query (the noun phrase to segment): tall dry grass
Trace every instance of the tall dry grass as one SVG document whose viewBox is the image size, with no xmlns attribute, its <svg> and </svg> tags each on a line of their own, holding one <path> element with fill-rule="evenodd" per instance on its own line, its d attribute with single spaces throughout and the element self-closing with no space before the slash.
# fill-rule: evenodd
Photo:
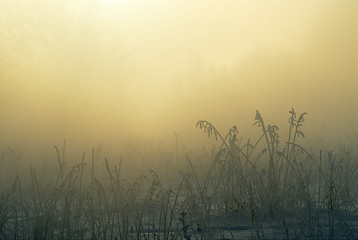
<svg viewBox="0 0 358 240">
<path fill-rule="evenodd" d="M 171 156 L 178 161 L 186 161 L 188 168 L 182 170 L 176 182 L 168 184 L 153 169 L 146 175 L 137 176 L 136 180 L 130 181 L 123 178 L 123 158 L 115 163 L 106 158 L 101 160 L 102 170 L 95 162 L 95 150 L 88 156 L 84 153 L 76 165 L 69 166 L 66 157 L 66 142 L 61 149 L 55 147 L 57 158 L 57 172 L 46 178 L 40 177 L 35 168 L 29 168 L 27 176 L 15 176 L 12 184 L 2 191 L 0 209 L 0 239 L 187 239 L 238 239 L 242 238 L 259 239 L 353 239 L 357 237 L 357 184 L 358 168 L 356 160 L 347 148 L 342 147 L 340 152 L 308 151 L 299 144 L 304 136 L 303 129 L 306 113 L 298 115 L 292 108 L 289 117 L 288 136 L 282 141 L 278 126 L 266 123 L 260 113 L 256 112 L 255 123 L 260 133 L 256 141 L 241 139 L 237 126 L 231 127 L 226 134 L 222 134 L 213 124 L 207 121 L 200 121 L 196 124 L 210 137 L 215 137 L 219 144 L 216 152 L 205 151 L 201 154 L 191 154 L 179 153 L 178 146 Z M 3 154 L 1 165 L 11 164 L 8 159 L 17 155 L 13 153 L 9 155 Z"/>
</svg>

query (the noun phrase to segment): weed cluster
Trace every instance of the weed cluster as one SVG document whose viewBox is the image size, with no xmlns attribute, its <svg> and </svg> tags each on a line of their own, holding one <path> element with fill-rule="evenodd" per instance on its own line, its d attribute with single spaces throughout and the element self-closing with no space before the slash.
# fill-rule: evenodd
<svg viewBox="0 0 358 240">
<path fill-rule="evenodd" d="M 35 170 L 31 167 L 29 177 L 17 177 L 11 186 L 2 192 L 0 203 L 0 239 L 187 239 L 311 239 L 353 239 L 357 237 L 357 217 L 356 210 L 358 169 L 349 151 L 343 148 L 343 153 L 338 157 L 331 152 L 320 152 L 317 156 L 307 151 L 298 143 L 298 139 L 304 136 L 302 129 L 306 113 L 297 116 L 292 108 L 289 119 L 289 130 L 287 140 L 282 144 L 279 134 L 279 127 L 265 123 L 260 113 L 256 111 L 255 124 L 262 130 L 259 138 L 255 142 L 239 140 L 239 133 L 236 126 L 232 127 L 226 135 L 222 135 L 210 122 L 200 121 L 196 124 L 210 136 L 214 136 L 221 144 L 216 154 L 206 154 L 208 166 L 198 166 L 191 156 L 185 155 L 190 170 L 183 172 L 175 185 L 166 186 L 153 169 L 148 176 L 141 175 L 131 183 L 122 177 L 122 159 L 112 166 L 108 160 L 104 159 L 105 175 L 96 173 L 94 149 L 88 162 L 85 153 L 78 164 L 66 170 L 65 145 L 61 151 L 56 147 L 58 170 L 56 175 L 50 179 L 40 180 Z"/>
</svg>

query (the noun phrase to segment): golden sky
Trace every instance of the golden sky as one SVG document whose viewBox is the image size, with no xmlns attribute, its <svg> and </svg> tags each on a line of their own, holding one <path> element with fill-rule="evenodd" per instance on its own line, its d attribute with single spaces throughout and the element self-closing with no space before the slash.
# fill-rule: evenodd
<svg viewBox="0 0 358 240">
<path fill-rule="evenodd" d="M 71 143 L 97 145 L 100 141 L 113 146 L 133 136 L 137 138 L 161 139 L 168 137 L 172 139 L 173 131 L 177 132 L 182 142 L 193 144 L 204 134 L 195 128 L 196 121 L 203 119 L 210 121 L 224 131 L 235 125 L 245 138 L 256 136 L 257 129 L 253 125 L 256 108 L 260 110 L 267 122 L 278 124 L 284 130 L 287 126 L 289 108 L 293 107 L 299 112 L 308 112 L 305 131 L 308 137 L 341 138 L 358 135 L 358 14 L 358 1 L 350 0 L 337 1 L 237 0 L 116 0 L 89 1 L 79 0 L 1 0 L 0 8 L 0 145 L 52 145 L 66 139 Z"/>
</svg>

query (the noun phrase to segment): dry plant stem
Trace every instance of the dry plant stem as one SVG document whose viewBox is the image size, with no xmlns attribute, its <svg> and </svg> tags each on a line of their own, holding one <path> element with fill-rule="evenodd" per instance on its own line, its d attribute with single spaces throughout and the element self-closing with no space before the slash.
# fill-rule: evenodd
<svg viewBox="0 0 358 240">
<path fill-rule="evenodd" d="M 91 215 L 91 230 L 92 240 L 95 240 L 96 238 L 95 231 L 95 227 L 94 204 L 94 149 L 92 149 L 92 166 L 91 171 L 92 169 L 91 176 L 91 211 L 90 209 Z"/>
</svg>

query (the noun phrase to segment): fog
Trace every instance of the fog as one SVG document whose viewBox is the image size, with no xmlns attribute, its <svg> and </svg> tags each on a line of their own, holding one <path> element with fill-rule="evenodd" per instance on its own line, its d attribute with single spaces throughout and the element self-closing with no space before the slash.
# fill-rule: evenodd
<svg viewBox="0 0 358 240">
<path fill-rule="evenodd" d="M 358 1 L 219 1 L 111 0 L 93 1 L 71 0 L 66 1 L 54 0 L 1 0 L 0 5 L 0 147 L 30 148 L 51 147 L 66 139 L 68 145 L 81 148 L 97 146 L 101 141 L 110 149 L 120 150 L 130 141 L 151 141 L 174 146 L 175 140 L 173 132 L 177 134 L 180 144 L 189 149 L 202 146 L 208 138 L 195 125 L 198 120 L 207 119 L 224 132 L 232 126 L 237 125 L 239 133 L 245 138 L 256 138 L 258 130 L 253 125 L 256 108 L 260 111 L 266 121 L 280 126 L 283 132 L 288 126 L 288 111 L 293 107 L 298 113 L 308 112 L 304 128 L 306 138 L 313 143 L 318 140 L 334 141 L 357 138 L 358 93 Z"/>
</svg>

